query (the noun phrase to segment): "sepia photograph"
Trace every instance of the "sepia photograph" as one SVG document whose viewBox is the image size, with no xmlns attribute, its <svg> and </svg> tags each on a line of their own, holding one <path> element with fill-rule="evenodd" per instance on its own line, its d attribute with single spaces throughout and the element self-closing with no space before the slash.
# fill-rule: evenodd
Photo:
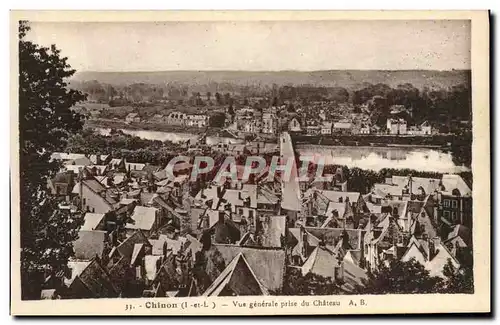
<svg viewBox="0 0 500 325">
<path fill-rule="evenodd" d="M 86 12 L 11 12 L 12 148 L 11 152 L 12 178 L 12 314 L 113 314 L 120 315 L 255 314 L 343 314 L 437 312 L 489 312 L 490 304 L 489 37 L 488 12 L 251 12 Z"/>
</svg>

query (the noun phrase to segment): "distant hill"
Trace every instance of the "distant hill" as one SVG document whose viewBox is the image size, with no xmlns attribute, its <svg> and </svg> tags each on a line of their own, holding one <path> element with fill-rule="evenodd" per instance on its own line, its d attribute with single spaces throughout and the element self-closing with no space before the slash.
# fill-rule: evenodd
<svg viewBox="0 0 500 325">
<path fill-rule="evenodd" d="M 405 83 L 410 83 L 421 90 L 424 86 L 446 88 L 460 84 L 470 84 L 470 70 L 437 71 L 433 70 L 399 70 L 395 71 L 375 70 L 329 70 L 327 71 L 313 71 L 309 72 L 295 71 L 198 71 L 168 71 L 146 72 L 82 72 L 76 73 L 72 80 L 78 82 L 95 80 L 112 85 L 129 85 L 135 83 L 161 84 L 172 83 L 196 85 L 203 85 L 211 83 L 228 83 L 238 85 L 253 85 L 270 86 L 274 83 L 278 85 L 301 85 L 308 84 L 317 86 L 336 87 L 342 87 L 350 89 L 358 89 L 363 87 L 363 83 L 385 83 L 392 87 Z"/>
</svg>

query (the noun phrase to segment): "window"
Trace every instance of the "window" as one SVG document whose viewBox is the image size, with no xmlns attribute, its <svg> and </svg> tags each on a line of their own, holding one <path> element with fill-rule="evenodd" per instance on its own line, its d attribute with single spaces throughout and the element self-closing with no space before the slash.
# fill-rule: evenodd
<svg viewBox="0 0 500 325">
<path fill-rule="evenodd" d="M 445 218 L 449 218 L 450 216 L 450 212 L 448 211 L 444 211 L 443 213 Z"/>
<path fill-rule="evenodd" d="M 243 215 L 243 209 L 241 208 L 239 208 L 239 214 L 242 215 Z"/>
<path fill-rule="evenodd" d="M 253 218 L 253 213 L 254 211 L 253 210 L 249 210 L 249 218 Z"/>
<path fill-rule="evenodd" d="M 455 211 L 454 210 L 451 214 L 452 216 L 452 220 L 455 221 L 456 221 L 457 217 L 457 215 Z"/>
<path fill-rule="evenodd" d="M 452 206 L 453 208 L 457 208 L 458 204 L 457 200 L 452 200 Z"/>
<path fill-rule="evenodd" d="M 449 207 L 450 205 L 450 200 L 446 199 L 444 201 L 444 207 Z"/>
</svg>

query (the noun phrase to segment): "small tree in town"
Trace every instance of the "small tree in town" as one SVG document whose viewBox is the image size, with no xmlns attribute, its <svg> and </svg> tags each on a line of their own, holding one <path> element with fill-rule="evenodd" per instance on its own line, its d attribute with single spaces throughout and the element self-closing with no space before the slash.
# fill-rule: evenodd
<svg viewBox="0 0 500 325">
<path fill-rule="evenodd" d="M 430 275 L 428 270 L 414 259 L 408 261 L 394 260 L 387 264 L 382 262 L 377 271 L 370 273 L 365 283 L 363 288 L 359 289 L 361 294 L 403 294 L 426 293 L 433 293 L 440 292 L 442 283 L 441 278 Z"/>
</svg>

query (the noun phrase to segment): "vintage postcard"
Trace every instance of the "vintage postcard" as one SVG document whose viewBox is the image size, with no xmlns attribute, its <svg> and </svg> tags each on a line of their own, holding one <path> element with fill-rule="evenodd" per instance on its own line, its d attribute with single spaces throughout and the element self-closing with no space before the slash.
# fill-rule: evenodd
<svg viewBox="0 0 500 325">
<path fill-rule="evenodd" d="M 12 11 L 11 16 L 11 178 L 11 314 L 20 315 L 256 315 L 464 313 L 490 313 L 490 212 L 489 15 L 487 11 L 272 11 L 181 12 L 177 11 L 112 12 Z"/>
</svg>

